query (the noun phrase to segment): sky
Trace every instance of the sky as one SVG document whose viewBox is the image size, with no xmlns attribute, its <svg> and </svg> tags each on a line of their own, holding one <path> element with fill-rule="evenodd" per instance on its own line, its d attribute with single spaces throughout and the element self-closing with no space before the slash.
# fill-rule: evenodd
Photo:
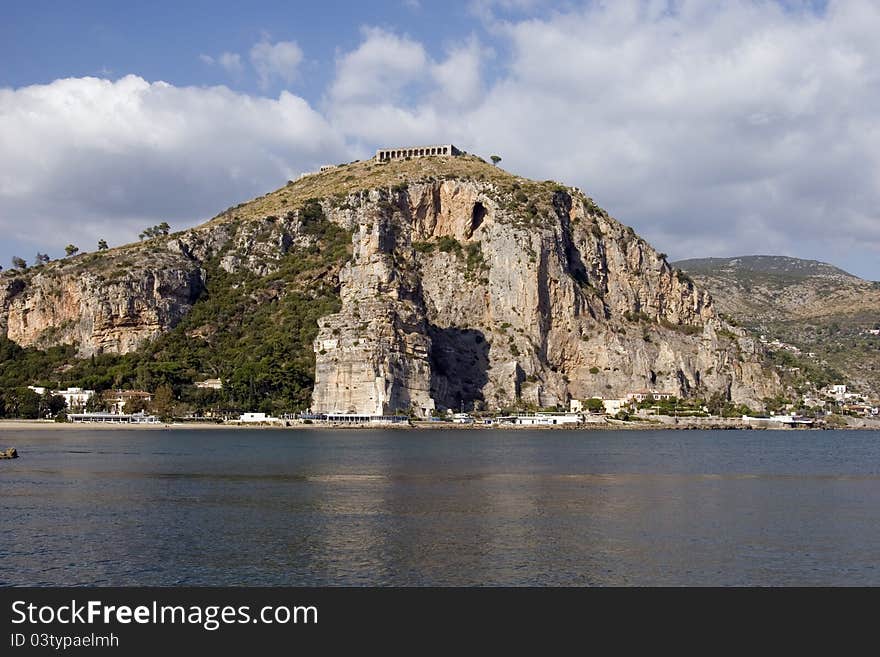
<svg viewBox="0 0 880 657">
<path fill-rule="evenodd" d="M 868 279 L 880 278 L 880 4 L 874 0 L 813 2 L 793 0 L 619 0 L 600 2 L 517 0 L 342 2 L 157 1 L 153 2 L 2 0 L 0 14 L 0 263 L 8 269 L 13 254 L 32 262 L 37 251 L 59 258 L 68 242 L 90 251 L 101 238 L 113 245 L 134 241 L 143 228 L 166 220 L 175 229 L 196 225 L 230 206 L 272 190 L 321 165 L 370 157 L 378 147 L 450 142 L 473 154 L 502 156 L 501 166 L 516 174 L 578 186 L 671 258 L 776 254 L 827 261 Z"/>
</svg>

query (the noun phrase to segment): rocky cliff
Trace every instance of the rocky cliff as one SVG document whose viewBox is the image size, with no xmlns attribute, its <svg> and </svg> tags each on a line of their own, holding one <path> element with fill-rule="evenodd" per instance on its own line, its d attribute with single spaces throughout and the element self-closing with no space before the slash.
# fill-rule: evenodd
<svg viewBox="0 0 880 657">
<path fill-rule="evenodd" d="M 23 346 L 47 347 L 59 344 L 75 345 L 81 358 L 102 353 L 126 353 L 174 326 L 198 298 L 203 288 L 203 272 L 196 261 L 170 251 L 163 244 L 156 252 L 129 257 L 119 253 L 106 257 L 93 254 L 52 263 L 17 274 L 7 274 L 0 289 L 0 328 L 9 339 Z"/>
<path fill-rule="evenodd" d="M 486 181 L 456 179 L 415 182 L 390 190 L 375 190 L 357 207 L 353 257 L 340 275 L 342 310 L 321 320 L 316 346 L 317 362 L 313 409 L 323 411 L 389 412 L 441 408 L 505 407 L 521 401 L 538 406 L 566 405 L 569 399 L 622 395 L 631 390 L 650 388 L 685 396 L 722 391 L 736 401 L 754 404 L 775 391 L 775 376 L 762 368 L 759 347 L 742 333 L 723 323 L 715 314 L 709 294 L 699 290 L 634 233 L 609 217 L 581 193 L 550 184 L 509 181 L 509 187 Z"/>
<path fill-rule="evenodd" d="M 761 348 L 743 332 L 719 319 L 711 298 L 632 231 L 607 215 L 578 189 L 516 177 L 468 155 L 387 163 L 360 162 L 303 178 L 275 192 L 225 212 L 204 225 L 166 239 L 71 259 L 19 274 L 3 275 L 1 327 L 9 338 L 23 345 L 77 344 L 80 354 L 129 351 L 178 324 L 210 283 L 210 270 L 246 281 L 249 304 L 282 297 L 290 287 L 337 289 L 339 311 L 320 317 L 314 342 L 313 411 L 384 413 L 451 408 L 499 408 L 518 403 L 547 407 L 576 398 L 617 396 L 645 387 L 686 396 L 721 394 L 734 401 L 755 405 L 778 390 L 778 379 L 764 364 Z M 350 236 L 350 247 L 307 273 L 289 263 L 325 250 L 321 220 Z M 217 329 L 199 327 L 200 336 Z"/>
</svg>

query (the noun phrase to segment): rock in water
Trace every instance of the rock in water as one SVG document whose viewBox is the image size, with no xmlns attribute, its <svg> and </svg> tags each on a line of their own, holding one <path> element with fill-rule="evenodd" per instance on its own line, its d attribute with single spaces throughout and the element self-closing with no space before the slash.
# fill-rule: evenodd
<svg viewBox="0 0 880 657">
<path fill-rule="evenodd" d="M 0 459 L 13 459 L 18 458 L 17 450 L 13 446 L 5 450 L 0 451 Z"/>
</svg>

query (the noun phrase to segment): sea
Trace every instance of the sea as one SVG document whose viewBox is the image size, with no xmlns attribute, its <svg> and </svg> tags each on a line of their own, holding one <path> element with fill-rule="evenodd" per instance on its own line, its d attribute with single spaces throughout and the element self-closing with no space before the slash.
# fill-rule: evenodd
<svg viewBox="0 0 880 657">
<path fill-rule="evenodd" d="M 0 433 L 0 447 L 16 446 L 21 459 L 0 461 L 0 585 L 460 586 L 697 586 L 880 585 L 880 431 L 815 431 L 343 430 L 170 430 L 25 430 Z"/>
</svg>

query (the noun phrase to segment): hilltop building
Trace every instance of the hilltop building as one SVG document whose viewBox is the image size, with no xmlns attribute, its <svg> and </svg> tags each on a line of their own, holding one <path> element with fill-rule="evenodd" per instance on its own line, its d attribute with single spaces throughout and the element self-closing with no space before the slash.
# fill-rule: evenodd
<svg viewBox="0 0 880 657">
<path fill-rule="evenodd" d="M 388 149 L 381 149 L 377 150 L 375 158 L 377 162 L 387 162 L 393 160 L 418 157 L 441 156 L 457 156 L 464 153 L 452 144 L 445 144 L 446 145 L 411 146 Z"/>
</svg>

